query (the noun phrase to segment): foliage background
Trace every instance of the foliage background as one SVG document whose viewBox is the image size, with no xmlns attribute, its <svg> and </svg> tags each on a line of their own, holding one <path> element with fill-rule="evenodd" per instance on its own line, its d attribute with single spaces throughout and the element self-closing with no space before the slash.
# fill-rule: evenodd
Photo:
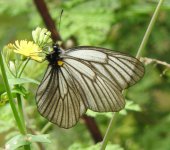
<svg viewBox="0 0 170 150">
<path fill-rule="evenodd" d="M 102 0 L 46 0 L 47 5 L 54 20 L 58 20 L 60 15 L 61 9 L 65 9 L 60 26 L 60 33 L 66 46 L 81 45 L 88 45 L 104 47 L 134 55 L 136 54 L 139 46 L 157 3 L 157 1 L 151 0 Z M 146 72 L 144 78 L 136 85 L 130 88 L 127 93 L 126 98 L 141 107 L 140 111 L 136 111 L 128 110 L 126 114 L 115 117 L 115 125 L 111 140 L 111 145 L 116 149 L 135 150 L 166 150 L 170 149 L 170 129 L 170 112 L 170 71 L 164 66 L 154 64 L 150 64 L 145 66 Z M 0 0 L 0 45 L 2 50 L 4 45 L 17 39 L 31 39 L 31 31 L 38 26 L 45 27 L 42 20 L 34 5 L 33 1 L 27 0 L 18 1 L 14 0 Z M 170 0 L 166 0 L 160 14 L 143 55 L 150 58 L 155 58 L 170 63 L 170 22 L 169 18 L 170 12 Z M 50 134 L 50 138 L 53 144 L 44 144 L 49 149 L 54 150 L 58 149 L 62 150 L 69 149 L 82 149 L 94 144 L 89 132 L 81 119 L 77 126 L 69 130 L 61 129 L 54 125 L 50 127 L 46 133 Z M 47 121 L 39 115 L 36 109 L 35 98 L 35 92 L 38 85 L 32 84 L 25 84 L 24 86 L 29 92 L 27 100 L 24 100 L 25 115 L 27 120 L 27 124 L 31 132 L 39 133 L 45 125 Z M 18 132 L 8 102 L 0 108 L 0 147 L 4 147 L 6 141 Z M 23 75 L 41 81 L 47 63 L 43 63 L 39 64 L 31 60 Z M 106 114 L 97 115 L 92 113 L 90 114 L 95 116 L 96 120 L 103 135 L 104 135 L 110 119 L 110 115 Z M 6 92 L 1 78 L 0 77 L 0 93 Z M 117 144 L 118 146 L 112 144 Z"/>
</svg>

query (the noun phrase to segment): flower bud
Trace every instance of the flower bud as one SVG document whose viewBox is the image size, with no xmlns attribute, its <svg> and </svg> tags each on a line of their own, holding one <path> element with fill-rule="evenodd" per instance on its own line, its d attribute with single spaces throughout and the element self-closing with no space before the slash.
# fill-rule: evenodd
<svg viewBox="0 0 170 150">
<path fill-rule="evenodd" d="M 44 28 L 42 29 L 39 27 L 36 28 L 36 29 L 32 31 L 32 34 L 34 42 L 37 44 L 41 47 L 43 47 L 51 43 L 52 43 L 51 34 L 51 32 Z"/>
</svg>

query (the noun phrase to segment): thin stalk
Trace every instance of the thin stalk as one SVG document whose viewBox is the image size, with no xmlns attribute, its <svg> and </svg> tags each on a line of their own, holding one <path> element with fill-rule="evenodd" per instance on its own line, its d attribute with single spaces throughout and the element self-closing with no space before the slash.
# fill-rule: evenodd
<svg viewBox="0 0 170 150">
<path fill-rule="evenodd" d="M 17 76 L 10 70 L 12 69 L 8 69 L 9 71 L 12 75 L 13 77 Z M 7 65 L 7 62 L 5 62 L 8 68 L 10 68 L 10 65 Z"/>
<path fill-rule="evenodd" d="M 141 54 L 141 53 L 144 49 L 145 47 L 151 32 L 158 16 L 161 6 L 164 0 L 160 0 L 157 6 L 153 15 L 146 31 L 142 41 L 139 48 L 137 53 L 136 58 L 139 58 Z"/>
<path fill-rule="evenodd" d="M 22 120 L 24 128 L 26 129 L 25 121 L 24 117 L 24 113 L 22 104 L 21 95 L 17 93 L 16 95 L 18 103 L 18 109 L 20 116 L 20 117 Z M 18 68 L 20 68 L 18 74 L 17 75 L 18 79 L 21 75 L 26 66 L 30 59 L 27 59 L 25 63 L 24 61 L 24 65 L 22 65 Z M 16 85 L 16 87 L 19 87 L 19 85 Z"/>
<path fill-rule="evenodd" d="M 23 126 L 26 132 L 25 134 L 27 134 L 27 132 L 25 122 L 23 113 L 23 109 L 22 104 L 21 95 L 17 93 L 16 95 L 18 103 L 18 110 L 22 123 Z M 30 145 L 24 145 L 24 149 L 26 150 L 30 150 Z"/>
<path fill-rule="evenodd" d="M 137 52 L 136 58 L 139 58 L 141 54 L 141 53 L 144 49 L 149 38 L 149 36 L 152 30 L 157 18 L 162 4 L 164 0 L 160 0 L 156 8 L 151 20 L 147 29 L 144 36 L 139 48 Z M 113 116 L 110 122 L 107 130 L 102 143 L 101 150 L 105 150 L 106 147 L 110 137 L 110 135 L 112 132 L 114 125 L 114 116 Z"/>
<path fill-rule="evenodd" d="M 24 145 L 24 149 L 27 150 L 31 150 L 31 149 L 30 145 Z"/>
<path fill-rule="evenodd" d="M 26 132 L 23 126 L 20 118 L 18 114 L 17 110 L 15 106 L 15 104 L 13 100 L 13 97 L 11 92 L 10 87 L 8 82 L 6 73 L 3 61 L 3 58 L 1 52 L 0 53 L 0 64 L 1 68 L 2 76 L 6 91 L 7 91 L 8 96 L 10 105 L 12 109 L 17 125 L 19 129 L 22 134 L 25 134 Z"/>
<path fill-rule="evenodd" d="M 18 109 L 20 117 L 23 123 L 24 128 L 26 128 L 24 117 L 23 109 L 22 104 L 21 95 L 17 93 L 16 96 L 18 103 Z"/>
<path fill-rule="evenodd" d="M 19 116 L 19 115 L 15 106 L 15 103 L 14 103 L 12 94 L 10 88 L 6 73 L 3 60 L 2 54 L 0 51 L 0 64 L 2 75 L 3 81 L 5 86 L 5 90 L 6 89 L 9 100 L 10 105 L 15 119 L 19 130 L 21 134 L 26 135 L 26 130 L 23 125 L 23 123 Z M 30 145 L 25 145 L 24 148 L 26 150 L 30 150 Z"/>
<path fill-rule="evenodd" d="M 25 121 L 24 117 L 23 108 L 22 104 L 21 95 L 17 93 L 16 95 L 18 103 L 18 109 L 20 116 L 21 117 L 24 128 L 26 129 Z M 23 62 L 25 63 L 18 68 L 20 68 L 18 73 L 17 76 L 19 79 L 21 76 L 21 75 L 23 72 L 30 59 L 29 58 L 25 61 L 27 62 Z M 19 87 L 19 85 L 16 85 L 16 87 Z"/>
<path fill-rule="evenodd" d="M 41 134 L 43 134 L 53 125 L 49 122 L 48 122 L 41 131 Z"/>
<path fill-rule="evenodd" d="M 18 109 L 20 116 L 22 120 L 23 125 L 26 131 L 26 126 L 24 116 L 23 108 L 22 104 L 21 95 L 17 93 L 16 95 L 17 97 L 18 105 Z M 24 70 L 30 59 L 28 58 L 24 64 L 24 66 L 23 64 L 20 68 L 22 69 L 19 69 L 19 73 L 17 75 L 18 78 L 20 78 L 22 73 L 23 73 Z M 31 150 L 30 145 L 25 145 L 24 148 L 26 150 L 30 150 L 30 148 Z M 20 85 L 15 85 L 18 86 Z"/>
<path fill-rule="evenodd" d="M 16 95 L 18 103 L 18 109 L 20 116 L 21 117 L 24 128 L 26 129 L 25 121 L 24 117 L 23 108 L 22 104 L 21 95 L 17 93 Z M 20 68 L 18 73 L 17 76 L 19 78 L 23 72 L 26 66 L 30 59 L 28 58 L 24 64 L 25 65 L 22 65 L 18 68 Z M 19 85 L 16 85 L 16 87 L 19 87 Z"/>
<path fill-rule="evenodd" d="M 105 150 L 106 146 L 107 146 L 107 142 L 108 142 L 112 133 L 111 130 L 112 132 L 114 125 L 115 121 L 115 117 L 119 114 L 117 113 L 118 112 L 114 113 L 112 118 L 110 122 L 107 130 L 102 143 L 101 150 Z M 107 136 L 106 137 L 106 135 L 107 135 Z"/>
<path fill-rule="evenodd" d="M 20 77 L 24 70 L 30 59 L 29 57 L 24 64 L 24 66 L 23 64 L 21 69 L 19 69 L 18 75 L 17 73 L 17 77 Z"/>
</svg>

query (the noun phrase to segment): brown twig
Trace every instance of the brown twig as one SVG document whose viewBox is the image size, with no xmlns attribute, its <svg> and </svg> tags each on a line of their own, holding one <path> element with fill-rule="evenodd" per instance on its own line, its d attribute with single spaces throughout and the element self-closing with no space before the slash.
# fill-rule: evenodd
<svg viewBox="0 0 170 150">
<path fill-rule="evenodd" d="M 86 115 L 84 115 L 83 118 L 86 124 L 86 125 L 88 128 L 91 134 L 91 135 L 93 138 L 95 142 L 96 143 L 97 143 L 103 140 L 103 136 L 102 138 L 100 131 L 99 133 L 99 129 L 96 123 L 95 124 L 95 119 Z"/>
<path fill-rule="evenodd" d="M 45 0 L 34 0 L 34 2 L 39 12 L 42 17 L 44 22 L 46 25 L 49 31 L 51 31 L 52 34 L 52 38 L 54 42 L 58 41 L 60 40 L 61 42 L 61 37 L 56 28 L 54 22 L 51 17 L 49 13 L 48 9 L 44 1 Z M 96 143 L 102 141 L 102 136 L 100 131 L 94 119 L 94 118 L 89 117 L 85 115 L 84 114 L 83 118 L 87 127 L 93 138 L 93 139 Z"/>
<path fill-rule="evenodd" d="M 152 58 L 142 57 L 141 56 L 140 60 L 147 65 L 148 64 L 154 63 L 162 65 L 170 69 L 170 64 L 169 64 L 166 62 L 155 59 Z"/>
<path fill-rule="evenodd" d="M 59 41 L 61 41 L 61 37 L 55 26 L 55 24 L 51 17 L 47 7 L 44 1 L 45 0 L 34 0 L 34 2 L 36 6 L 36 7 L 38 10 L 47 28 L 51 33 L 52 38 L 54 42 Z"/>
</svg>

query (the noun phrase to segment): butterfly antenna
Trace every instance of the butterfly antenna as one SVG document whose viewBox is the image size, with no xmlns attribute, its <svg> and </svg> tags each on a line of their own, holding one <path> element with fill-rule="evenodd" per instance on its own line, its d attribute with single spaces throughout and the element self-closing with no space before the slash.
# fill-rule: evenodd
<svg viewBox="0 0 170 150">
<path fill-rule="evenodd" d="M 60 33 L 60 30 L 61 18 L 64 10 L 62 8 L 60 15 L 58 26 L 58 30 Z"/>
</svg>

